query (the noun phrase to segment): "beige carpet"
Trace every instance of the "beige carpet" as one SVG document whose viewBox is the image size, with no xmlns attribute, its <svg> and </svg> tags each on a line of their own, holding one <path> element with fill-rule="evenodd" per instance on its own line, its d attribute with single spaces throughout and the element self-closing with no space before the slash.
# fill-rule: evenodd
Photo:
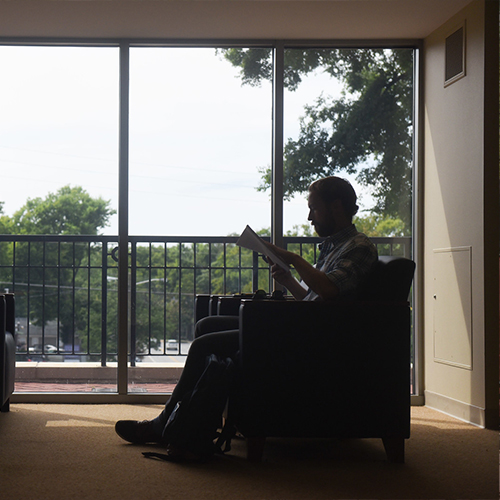
<svg viewBox="0 0 500 500">
<path fill-rule="evenodd" d="M 127 445 L 114 434 L 114 422 L 121 418 L 141 419 L 156 416 L 160 406 L 102 405 L 48 405 L 14 404 L 10 413 L 0 414 L 0 498 L 29 500 L 64 499 L 157 499 L 306 500 L 336 499 L 498 499 L 498 433 L 477 428 L 429 409 L 420 407 L 412 409 L 412 436 L 406 447 L 406 464 L 399 465 L 387 463 L 381 440 L 270 440 L 266 445 L 264 462 L 259 465 L 245 461 L 244 441 L 234 441 L 232 451 L 205 464 L 175 464 L 146 459 L 140 453 L 155 447 Z"/>
</svg>

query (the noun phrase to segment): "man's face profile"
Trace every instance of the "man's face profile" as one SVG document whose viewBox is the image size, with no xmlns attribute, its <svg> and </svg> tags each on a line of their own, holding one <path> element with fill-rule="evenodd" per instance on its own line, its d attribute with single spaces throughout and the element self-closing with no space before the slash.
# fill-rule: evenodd
<svg viewBox="0 0 500 500">
<path fill-rule="evenodd" d="M 314 227 L 317 234 L 321 237 L 327 237 L 336 232 L 336 221 L 334 204 L 326 204 L 316 192 L 313 191 L 309 193 L 308 201 L 309 209 L 309 214 L 308 219 Z"/>
</svg>

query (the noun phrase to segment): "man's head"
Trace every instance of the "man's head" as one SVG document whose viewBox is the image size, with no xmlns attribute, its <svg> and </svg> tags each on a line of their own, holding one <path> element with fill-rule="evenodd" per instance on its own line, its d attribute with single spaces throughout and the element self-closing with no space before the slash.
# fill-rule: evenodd
<svg viewBox="0 0 500 500">
<path fill-rule="evenodd" d="M 331 176 L 317 180 L 310 185 L 309 190 L 309 206 L 310 210 L 308 219 L 313 224 L 318 235 L 324 237 L 331 235 L 348 226 L 352 223 L 352 217 L 358 212 L 357 199 L 356 194 L 350 183 L 346 180 L 338 177 Z"/>
</svg>

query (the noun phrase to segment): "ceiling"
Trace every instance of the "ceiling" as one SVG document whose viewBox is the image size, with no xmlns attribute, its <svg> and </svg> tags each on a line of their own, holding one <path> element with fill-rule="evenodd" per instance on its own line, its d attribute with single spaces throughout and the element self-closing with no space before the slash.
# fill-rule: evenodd
<svg viewBox="0 0 500 500">
<path fill-rule="evenodd" d="M 0 37 L 21 36 L 147 37 L 216 38 L 278 38 L 349 39 L 423 39 L 473 0 L 218 0 L 0 0 Z"/>
</svg>

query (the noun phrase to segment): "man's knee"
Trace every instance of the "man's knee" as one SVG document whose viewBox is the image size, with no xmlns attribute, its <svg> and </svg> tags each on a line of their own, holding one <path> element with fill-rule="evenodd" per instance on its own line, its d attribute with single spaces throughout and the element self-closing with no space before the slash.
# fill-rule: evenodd
<svg viewBox="0 0 500 500">
<path fill-rule="evenodd" d="M 195 336 L 197 337 L 204 334 L 212 332 L 217 330 L 213 330 L 214 326 L 214 318 L 216 317 L 210 316 L 203 318 L 196 322 L 195 331 Z"/>
<path fill-rule="evenodd" d="M 195 339 L 203 335 L 220 331 L 236 329 L 239 327 L 239 317 L 235 316 L 210 316 L 203 318 L 196 323 L 195 332 Z"/>
<path fill-rule="evenodd" d="M 233 357 L 239 347 L 239 330 L 225 330 L 227 331 L 211 332 L 194 339 L 190 347 L 188 358 L 192 358 L 205 359 L 206 355 L 215 354 L 221 356 L 226 356 Z"/>
</svg>

